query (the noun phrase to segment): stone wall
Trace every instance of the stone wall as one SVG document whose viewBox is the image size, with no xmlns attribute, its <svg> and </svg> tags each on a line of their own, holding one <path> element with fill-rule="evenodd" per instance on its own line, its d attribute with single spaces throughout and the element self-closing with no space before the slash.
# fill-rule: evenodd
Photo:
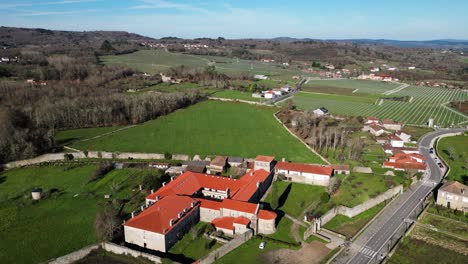
<svg viewBox="0 0 468 264">
<path fill-rule="evenodd" d="M 98 249 L 100 245 L 98 244 L 94 244 L 96 245 L 91 245 L 78 250 L 66 255 L 57 258 L 49 261 L 48 263 L 51 264 L 66 264 L 73 263 L 83 258 L 89 254 L 92 250 Z"/>
<path fill-rule="evenodd" d="M 199 264 L 210 264 L 214 262 L 218 259 L 235 249 L 247 241 L 253 236 L 253 233 L 250 229 L 249 231 L 243 234 L 238 236 L 232 240 L 228 243 L 217 249 L 209 254 L 209 255 L 198 261 Z"/>
<path fill-rule="evenodd" d="M 108 242 L 103 242 L 103 243 L 91 245 L 83 248 L 71 253 L 57 258 L 52 260 L 48 261 L 49 264 L 68 264 L 73 263 L 87 256 L 91 251 L 99 248 L 100 246 L 104 250 L 115 254 L 122 255 L 122 254 L 129 255 L 136 258 L 141 257 L 145 258 L 155 263 L 163 263 L 159 257 L 149 254 L 135 250 L 122 246 Z"/>
</svg>

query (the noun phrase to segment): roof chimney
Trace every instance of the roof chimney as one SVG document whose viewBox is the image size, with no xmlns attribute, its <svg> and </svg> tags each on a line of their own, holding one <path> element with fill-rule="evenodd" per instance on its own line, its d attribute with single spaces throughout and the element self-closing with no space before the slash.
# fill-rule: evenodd
<svg viewBox="0 0 468 264">
<path fill-rule="evenodd" d="M 169 220 L 169 225 L 172 226 L 173 226 L 174 222 L 174 220 L 172 219 Z"/>
<path fill-rule="evenodd" d="M 134 218 L 135 214 L 135 212 L 133 210 L 131 213 L 131 217 Z"/>
<path fill-rule="evenodd" d="M 154 189 L 151 189 L 151 194 L 155 193 L 154 192 Z"/>
<path fill-rule="evenodd" d="M 192 201 L 191 203 L 191 207 L 192 209 L 195 205 L 195 202 Z"/>
<path fill-rule="evenodd" d="M 159 201 L 160 200 L 160 196 L 158 196 L 160 195 L 156 196 L 156 201 Z"/>
<path fill-rule="evenodd" d="M 256 185 L 258 189 L 260 186 L 260 182 L 258 180 Z"/>
<path fill-rule="evenodd" d="M 162 186 L 165 186 L 166 183 L 164 182 L 163 181 Z"/>
<path fill-rule="evenodd" d="M 182 213 L 180 212 L 178 212 L 177 216 L 179 220 L 182 216 Z"/>
<path fill-rule="evenodd" d="M 143 204 L 140 208 L 142 212 L 145 208 L 145 207 Z"/>
</svg>

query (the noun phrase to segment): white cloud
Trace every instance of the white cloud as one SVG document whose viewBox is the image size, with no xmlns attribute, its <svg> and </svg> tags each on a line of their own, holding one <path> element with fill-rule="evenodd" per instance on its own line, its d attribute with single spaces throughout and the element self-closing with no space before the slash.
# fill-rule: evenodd
<svg viewBox="0 0 468 264">
<path fill-rule="evenodd" d="M 197 7 L 193 5 L 174 3 L 176 2 L 171 2 L 163 0 L 140 0 L 141 4 L 130 7 L 130 9 L 173 9 L 189 11 L 208 12 L 208 11 L 202 8 Z"/>
</svg>

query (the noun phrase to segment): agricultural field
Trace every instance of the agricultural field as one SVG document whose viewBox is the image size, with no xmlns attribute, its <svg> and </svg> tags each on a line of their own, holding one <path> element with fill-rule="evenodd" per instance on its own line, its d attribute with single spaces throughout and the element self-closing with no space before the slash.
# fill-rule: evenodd
<svg viewBox="0 0 468 264">
<path fill-rule="evenodd" d="M 323 89 L 327 88 L 332 90 L 336 88 L 346 89 L 350 89 L 350 91 L 355 91 L 359 93 L 376 94 L 381 94 L 387 91 L 397 88 L 400 84 L 391 83 L 374 81 L 364 80 L 353 80 L 347 79 L 335 80 L 312 80 L 303 86 L 306 91 L 309 87 L 312 89 L 316 87 L 324 87 Z"/>
<path fill-rule="evenodd" d="M 273 115 L 276 109 L 264 106 L 255 106 L 242 103 L 236 103 L 213 101 L 206 101 L 142 124 L 135 127 L 114 133 L 104 137 L 76 143 L 70 146 L 83 150 L 100 150 L 105 151 L 163 153 L 167 152 L 175 154 L 227 155 L 231 156 L 254 157 L 261 154 L 274 156 L 278 159 L 285 158 L 289 160 L 300 162 L 321 163 L 320 159 L 303 145 L 276 121 Z"/>
<path fill-rule="evenodd" d="M 260 74 L 264 74 L 274 79 L 290 80 L 293 75 L 299 75 L 300 71 L 298 70 L 287 68 L 275 63 L 266 63 L 258 61 L 240 60 L 234 58 L 194 55 L 178 53 L 173 53 L 161 50 L 141 50 L 130 54 L 106 56 L 100 57 L 101 61 L 105 64 L 124 64 L 136 70 L 153 74 L 166 70 L 171 67 L 183 65 L 195 68 L 203 68 L 210 65 L 214 65 L 217 71 L 231 75 L 237 75 L 241 73 Z"/>
<path fill-rule="evenodd" d="M 405 237 L 401 243 L 399 244 L 395 253 L 390 259 L 389 263 L 462 263 L 466 262 L 466 256 L 468 253 L 468 224 L 439 215 L 428 212 L 425 212 L 419 219 L 417 224 L 408 237 Z"/>
<path fill-rule="evenodd" d="M 0 263 L 42 263 L 49 259 L 64 255 L 88 245 L 96 242 L 94 227 L 94 219 L 104 200 L 104 195 L 113 192 L 113 198 L 122 199 L 129 199 L 134 196 L 139 202 L 144 201 L 144 196 L 140 197 L 132 191 L 142 181 L 143 171 L 134 169 L 114 170 L 99 180 L 90 182 L 90 176 L 96 170 L 96 165 L 67 165 L 63 166 L 52 166 L 20 168 L 6 171 L 0 174 L 0 234 L 2 238 L 0 242 Z M 35 186 L 43 189 L 45 197 L 39 201 L 32 201 L 30 192 Z M 129 202 L 122 208 L 127 214 L 139 206 L 138 203 Z"/>
<path fill-rule="evenodd" d="M 462 126 L 468 123 L 468 116 L 449 108 L 447 104 L 452 101 L 463 101 L 468 100 L 468 92 L 461 90 L 455 90 L 443 88 L 410 86 L 406 88 L 391 94 L 391 96 L 398 97 L 410 97 L 409 101 L 398 101 L 378 99 L 373 102 L 368 102 L 360 101 L 363 99 L 343 100 L 345 96 L 338 96 L 334 98 L 330 96 L 326 97 L 317 94 L 316 96 L 302 92 L 296 94 L 293 100 L 298 107 L 305 110 L 321 107 L 325 107 L 330 110 L 331 114 L 348 116 L 349 115 L 361 116 L 365 117 L 370 116 L 375 116 L 378 118 L 388 118 L 408 124 L 417 126 L 426 125 L 429 118 L 434 118 L 434 124 L 442 127 L 455 126 Z M 323 82 L 333 82 L 333 84 L 342 88 L 351 86 L 348 83 L 355 80 L 337 80 L 335 81 L 320 81 Z M 377 82 L 365 81 L 367 87 L 373 83 L 375 83 L 377 91 L 384 91 L 393 87 L 383 87 L 383 85 L 391 85 Z M 360 89 L 359 92 L 363 92 L 356 82 L 354 89 Z M 374 98 L 376 93 L 372 93 L 370 98 Z M 345 82 L 341 86 L 340 82 Z"/>
<path fill-rule="evenodd" d="M 468 135 L 460 135 L 458 136 L 448 137 L 440 139 L 437 145 L 437 152 L 442 156 L 443 160 L 447 162 L 450 169 L 447 178 L 450 180 L 458 181 L 465 184 L 468 184 L 468 166 L 466 161 L 468 157 Z"/>
</svg>

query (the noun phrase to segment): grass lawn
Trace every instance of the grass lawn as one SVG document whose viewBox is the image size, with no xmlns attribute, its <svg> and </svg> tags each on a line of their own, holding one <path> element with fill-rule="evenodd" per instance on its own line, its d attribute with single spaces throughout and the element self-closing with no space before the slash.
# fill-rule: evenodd
<svg viewBox="0 0 468 264">
<path fill-rule="evenodd" d="M 256 98 L 252 97 L 252 93 L 248 92 L 244 92 L 235 90 L 221 90 L 212 94 L 211 96 L 216 97 L 232 99 L 236 99 L 249 101 L 253 101 L 258 102 L 262 100 L 262 98 Z"/>
<path fill-rule="evenodd" d="M 262 241 L 260 238 L 254 237 L 234 250 L 222 257 L 215 262 L 217 264 L 235 264 L 240 263 L 245 264 L 249 264 L 266 263 L 264 259 L 262 259 L 262 253 L 281 248 L 285 248 L 285 246 L 281 244 L 277 243 L 273 241 L 266 241 L 265 249 L 259 249 L 259 245 Z"/>
<path fill-rule="evenodd" d="M 324 228 L 328 229 L 346 236 L 346 237 L 350 238 L 357 234 L 361 228 L 363 228 L 386 204 L 382 203 L 375 206 L 363 212 L 352 218 L 347 217 L 343 215 L 339 215 L 335 216 L 332 220 L 325 224 Z"/>
<path fill-rule="evenodd" d="M 274 156 L 278 159 L 285 158 L 292 161 L 301 162 L 321 163 L 321 160 L 304 146 L 276 121 L 273 114 L 276 109 L 270 107 L 256 106 L 240 103 L 212 101 L 206 101 L 142 124 L 136 127 L 112 134 L 105 137 L 71 145 L 76 148 L 86 150 L 96 150 L 163 153 L 168 152 L 175 154 L 227 155 L 232 156 L 254 157 L 261 154 Z"/>
<path fill-rule="evenodd" d="M 198 238 L 193 239 L 191 234 L 189 231 L 184 237 L 175 244 L 169 251 L 170 253 L 177 254 L 183 254 L 185 257 L 193 259 L 194 261 L 199 259 L 207 255 L 212 251 L 220 247 L 221 245 L 220 243 L 216 243 L 212 244 L 210 248 L 206 248 L 206 243 L 210 243 L 212 241 L 202 235 Z M 198 222 L 197 226 L 207 225 L 206 223 Z"/>
<path fill-rule="evenodd" d="M 450 169 L 449 173 L 447 177 L 450 180 L 458 181 L 465 184 L 468 184 L 468 166 L 466 161 L 468 158 L 468 135 L 460 135 L 451 137 L 443 138 L 438 141 L 437 152 L 442 156 L 443 160 L 447 162 Z M 452 156 L 449 155 L 452 154 Z"/>
<path fill-rule="evenodd" d="M 438 215 L 427 213 L 420 220 L 421 223 L 433 226 L 440 230 L 448 232 L 464 238 L 468 240 L 468 223 L 465 223 L 458 221 L 445 217 Z"/>
<path fill-rule="evenodd" d="M 111 192 L 111 185 L 118 185 L 113 193 L 113 197 L 129 199 L 135 195 L 132 191 L 139 182 L 141 171 L 129 169 L 125 170 L 113 171 L 100 180 L 89 183 L 90 175 L 95 171 L 95 165 L 77 166 L 56 166 L 19 168 L 6 171 L 0 174 L 0 235 L 0 263 L 36 263 L 64 255 L 88 245 L 96 242 L 94 227 L 94 220 L 96 213 L 100 209 L 100 205 L 104 200 L 103 195 Z M 53 189 L 59 190 L 40 201 L 34 202 L 30 199 L 30 191 L 35 187 L 41 187 L 45 194 Z M 140 205 L 130 203 L 124 207 L 124 212 L 129 212 Z M 140 202 L 144 202 L 143 195 Z"/>
<path fill-rule="evenodd" d="M 282 217 L 280 221 L 277 225 L 277 229 L 275 233 L 267 236 L 269 237 L 286 242 L 291 243 L 296 243 L 291 233 L 291 227 L 293 223 L 291 220 L 285 217 Z"/>
<path fill-rule="evenodd" d="M 322 193 L 326 192 L 326 187 L 307 185 L 308 184 L 293 183 L 285 181 L 276 181 L 272 184 L 275 184 L 278 190 L 279 204 L 279 210 L 283 211 L 287 214 L 298 219 L 301 219 L 303 211 L 308 208 L 313 207 L 320 202 L 320 197 Z M 271 202 L 271 191 L 265 200 L 265 202 Z"/>
<path fill-rule="evenodd" d="M 307 240 L 305 240 L 306 243 L 310 243 L 314 241 L 318 241 L 322 243 L 329 243 L 316 235 L 312 235 L 308 237 Z M 302 226 L 299 226 L 299 235 L 301 239 L 302 240 L 303 240 L 305 231 L 306 231 L 306 227 Z"/>
<path fill-rule="evenodd" d="M 400 243 L 394 255 L 389 259 L 389 263 L 396 264 L 430 263 L 445 263 L 449 264 L 456 263 L 466 263 L 466 256 L 451 250 L 446 249 L 436 245 L 430 244 L 424 241 L 410 237 L 404 237 Z"/>
<path fill-rule="evenodd" d="M 57 131 L 54 136 L 54 138 L 58 144 L 64 144 L 69 143 L 73 141 L 81 140 L 94 137 L 100 135 L 111 132 L 123 127 L 124 126 L 114 126 L 110 127 L 103 127 L 93 128 L 77 129 Z"/>
</svg>

